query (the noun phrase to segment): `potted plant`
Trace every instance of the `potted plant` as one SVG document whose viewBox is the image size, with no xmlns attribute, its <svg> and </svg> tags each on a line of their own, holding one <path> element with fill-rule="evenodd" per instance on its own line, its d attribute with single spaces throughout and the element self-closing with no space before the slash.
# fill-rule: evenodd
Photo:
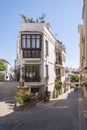
<svg viewBox="0 0 87 130">
<path fill-rule="evenodd" d="M 44 102 L 49 102 L 50 100 L 50 90 L 49 92 L 46 86 L 46 90 L 44 96 Z"/>
<path fill-rule="evenodd" d="M 56 82 L 55 85 L 56 92 L 56 96 L 57 98 L 60 93 L 61 87 L 62 89 L 62 84 L 60 82 Z"/>
<path fill-rule="evenodd" d="M 20 86 L 18 86 L 18 92 L 22 94 L 23 94 L 29 91 L 29 86 L 24 85 L 24 82 L 20 82 Z"/>
</svg>

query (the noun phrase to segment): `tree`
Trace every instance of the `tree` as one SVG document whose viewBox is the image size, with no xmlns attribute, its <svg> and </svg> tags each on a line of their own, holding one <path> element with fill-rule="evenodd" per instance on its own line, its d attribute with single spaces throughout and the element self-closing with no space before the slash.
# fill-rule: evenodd
<svg viewBox="0 0 87 130">
<path fill-rule="evenodd" d="M 6 69 L 6 67 L 3 62 L 0 62 L 0 71 L 5 71 Z"/>
<path fill-rule="evenodd" d="M 72 76 L 72 81 L 75 82 L 79 82 L 79 76 L 75 74 L 73 75 Z"/>
</svg>

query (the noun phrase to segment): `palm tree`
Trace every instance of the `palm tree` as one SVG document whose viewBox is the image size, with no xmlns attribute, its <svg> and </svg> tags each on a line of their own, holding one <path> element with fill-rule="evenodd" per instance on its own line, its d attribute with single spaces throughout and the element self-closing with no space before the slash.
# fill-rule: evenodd
<svg viewBox="0 0 87 130">
<path fill-rule="evenodd" d="M 28 21 L 28 20 L 27 16 L 23 15 L 25 14 L 20 14 L 26 24 Z"/>
<path fill-rule="evenodd" d="M 40 16 L 39 19 L 41 23 L 44 23 L 45 22 L 44 17 L 45 19 L 45 14 L 42 14 L 41 18 Z"/>
<path fill-rule="evenodd" d="M 25 15 L 24 14 L 20 14 L 25 23 L 36 23 L 34 22 L 39 23 L 37 22 L 44 23 L 45 22 L 44 17 L 45 19 L 45 14 L 42 14 L 42 16 L 38 18 L 34 21 L 33 18 L 29 18 Z"/>
<path fill-rule="evenodd" d="M 33 23 L 36 22 L 32 19 L 34 18 L 31 18 L 29 19 L 28 17 L 27 22 L 29 23 Z"/>
</svg>

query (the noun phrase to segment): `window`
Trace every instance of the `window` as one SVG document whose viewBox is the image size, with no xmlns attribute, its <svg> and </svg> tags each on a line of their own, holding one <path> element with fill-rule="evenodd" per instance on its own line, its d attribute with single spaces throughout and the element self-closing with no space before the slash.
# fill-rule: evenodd
<svg viewBox="0 0 87 130">
<path fill-rule="evenodd" d="M 27 35 L 27 48 L 30 48 L 30 35 Z"/>
<path fill-rule="evenodd" d="M 26 38 L 23 34 L 22 41 L 22 48 L 26 48 Z"/>
<path fill-rule="evenodd" d="M 40 58 L 40 50 L 23 50 L 23 58 Z"/>
<path fill-rule="evenodd" d="M 35 56 L 35 50 L 32 50 L 32 58 L 36 57 Z"/>
<path fill-rule="evenodd" d="M 65 62 L 65 55 L 63 53 L 63 62 Z"/>
<path fill-rule="evenodd" d="M 30 58 L 31 56 L 31 51 L 29 49 L 27 52 L 27 57 L 25 58 Z"/>
<path fill-rule="evenodd" d="M 21 45 L 23 52 L 23 58 L 40 58 L 41 54 L 41 35 L 39 34 L 22 34 L 21 37 Z"/>
<path fill-rule="evenodd" d="M 25 66 L 25 78 L 26 82 L 40 82 L 40 66 L 38 65 L 27 65 L 29 66 Z"/>
<path fill-rule="evenodd" d="M 36 52 L 35 56 L 38 58 L 40 57 L 40 53 L 37 49 Z"/>
<path fill-rule="evenodd" d="M 46 78 L 48 78 L 48 65 L 46 65 Z"/>
<path fill-rule="evenodd" d="M 22 34 L 21 37 L 22 41 L 21 39 L 22 43 L 21 41 L 22 45 L 22 49 L 27 48 L 33 48 L 31 49 L 35 48 L 38 49 L 36 48 L 40 48 L 41 40 L 41 35 L 39 34 Z"/>
<path fill-rule="evenodd" d="M 46 56 L 48 56 L 48 41 L 47 40 L 45 41 L 46 47 Z"/>
<path fill-rule="evenodd" d="M 64 68 L 63 70 L 62 68 L 62 76 L 64 76 L 65 72 Z"/>
<path fill-rule="evenodd" d="M 26 58 L 27 58 L 27 51 L 25 49 L 23 52 L 23 57 Z"/>
<path fill-rule="evenodd" d="M 57 69 L 56 70 L 56 75 L 60 75 L 61 73 L 61 69 L 59 68 Z"/>
<path fill-rule="evenodd" d="M 35 35 L 32 35 L 32 48 L 35 48 Z"/>
<path fill-rule="evenodd" d="M 36 35 L 36 48 L 40 48 L 40 35 Z"/>
</svg>

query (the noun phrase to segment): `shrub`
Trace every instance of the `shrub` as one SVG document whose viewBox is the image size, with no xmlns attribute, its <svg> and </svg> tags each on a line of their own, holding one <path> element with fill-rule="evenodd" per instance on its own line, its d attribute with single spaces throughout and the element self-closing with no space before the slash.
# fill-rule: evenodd
<svg viewBox="0 0 87 130">
<path fill-rule="evenodd" d="M 55 88 L 56 90 L 60 90 L 62 88 L 62 84 L 57 82 L 55 84 Z"/>
<path fill-rule="evenodd" d="M 51 97 L 45 96 L 44 98 L 44 102 L 49 102 L 50 98 Z"/>
<path fill-rule="evenodd" d="M 4 74 L 2 73 L 0 73 L 0 82 L 3 81 L 4 81 Z"/>
<path fill-rule="evenodd" d="M 58 98 L 59 94 L 57 92 L 56 94 L 56 98 Z"/>
<path fill-rule="evenodd" d="M 29 92 L 24 93 L 26 94 L 22 94 L 18 92 L 17 93 L 16 99 L 18 103 L 22 104 L 27 102 L 31 100 L 33 96 L 33 94 Z"/>
<path fill-rule="evenodd" d="M 44 102 L 49 102 L 50 98 L 50 93 L 47 89 L 45 92 L 44 98 Z"/>
</svg>

